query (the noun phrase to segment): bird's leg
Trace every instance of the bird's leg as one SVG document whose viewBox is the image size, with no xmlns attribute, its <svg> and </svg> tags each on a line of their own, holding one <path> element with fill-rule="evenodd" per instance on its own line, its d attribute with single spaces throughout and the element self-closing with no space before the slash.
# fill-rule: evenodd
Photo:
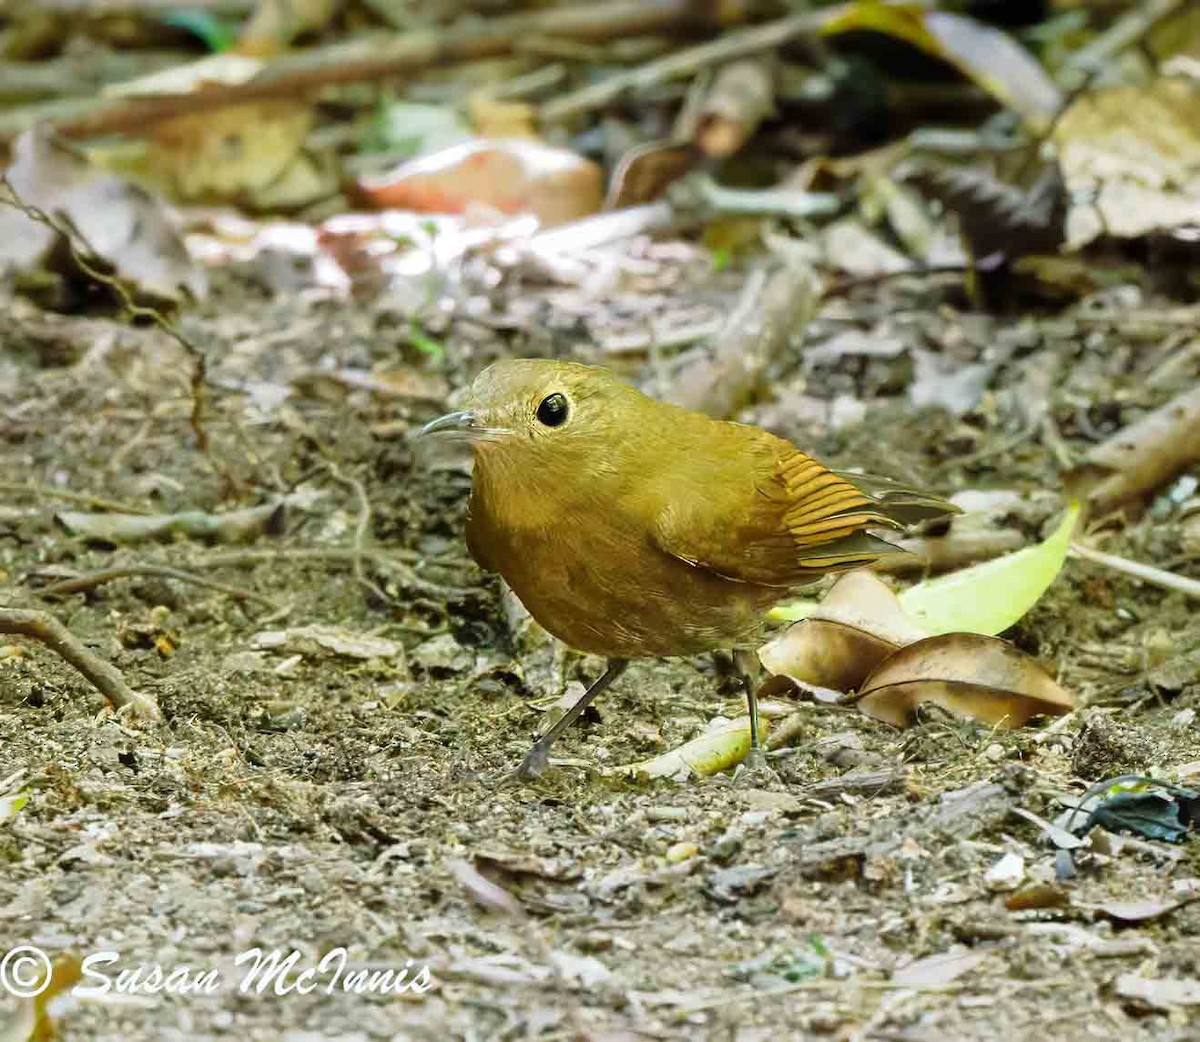
<svg viewBox="0 0 1200 1042">
<path fill-rule="evenodd" d="M 573 724 L 595 697 L 609 687 L 627 669 L 628 659 L 608 659 L 606 671 L 586 689 L 544 735 L 537 739 L 515 774 L 518 780 L 527 781 L 539 776 L 548 766 L 550 748 L 556 739 Z"/>
<path fill-rule="evenodd" d="M 759 718 L 755 682 L 755 676 L 757 669 L 753 653 L 745 649 L 734 649 L 733 654 L 734 664 L 740 676 L 746 698 L 751 732 L 751 749 L 746 759 L 747 767 L 758 767 L 766 764 L 759 741 Z"/>
</svg>

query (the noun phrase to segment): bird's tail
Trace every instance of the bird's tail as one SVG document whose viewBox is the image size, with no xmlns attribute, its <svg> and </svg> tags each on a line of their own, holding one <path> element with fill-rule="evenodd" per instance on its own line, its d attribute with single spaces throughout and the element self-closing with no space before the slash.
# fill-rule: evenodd
<svg viewBox="0 0 1200 1042">
<path fill-rule="evenodd" d="M 853 522 L 854 530 L 831 539 L 806 546 L 801 563 L 803 567 L 821 572 L 847 569 L 869 564 L 883 557 L 908 551 L 864 530 L 870 528 L 900 528 L 961 513 L 960 508 L 937 496 L 919 491 L 887 478 L 836 471 L 837 476 L 853 486 L 867 502 L 860 499 L 848 505 L 846 520 Z"/>
<path fill-rule="evenodd" d="M 913 489 L 889 478 L 837 471 L 838 475 L 852 484 L 873 502 L 875 511 L 897 527 L 904 527 L 922 522 L 951 516 L 962 512 L 960 508 L 940 497 Z"/>
</svg>

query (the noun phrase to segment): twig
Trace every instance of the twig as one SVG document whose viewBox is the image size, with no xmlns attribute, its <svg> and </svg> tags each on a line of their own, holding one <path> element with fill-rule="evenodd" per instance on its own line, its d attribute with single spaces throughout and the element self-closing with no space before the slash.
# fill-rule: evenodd
<svg viewBox="0 0 1200 1042">
<path fill-rule="evenodd" d="M 539 115 L 543 123 L 557 122 L 607 105 L 625 94 L 643 91 L 668 81 L 693 75 L 710 66 L 749 56 L 776 48 L 799 36 L 813 33 L 843 9 L 837 7 L 802 12 L 763 25 L 728 33 L 717 39 L 673 53 L 634 69 L 615 74 L 600 82 L 564 95 L 542 106 Z"/>
<path fill-rule="evenodd" d="M 209 446 L 208 436 L 203 426 L 203 418 L 207 372 L 207 358 L 204 351 L 185 337 L 176 324 L 168 320 L 158 309 L 137 304 L 123 280 L 100 271 L 83 255 L 85 251 L 95 257 L 100 256 L 70 222 L 53 216 L 41 208 L 25 203 L 5 172 L 0 175 L 0 186 L 8 191 L 10 199 L 0 193 L 0 203 L 16 209 L 30 219 L 49 228 L 64 239 L 74 261 L 86 275 L 113 291 L 119 299 L 129 320 L 148 319 L 179 344 L 193 362 L 190 386 L 192 405 L 189 423 L 201 451 L 207 453 Z"/>
<path fill-rule="evenodd" d="M 43 596 L 61 596 L 87 591 L 114 580 L 135 577 L 155 577 L 180 581 L 222 592 L 238 600 L 253 600 L 274 611 L 279 610 L 280 606 L 268 598 L 249 590 L 221 583 L 174 568 L 155 564 L 135 563 L 96 571 L 36 588 L 36 592 Z"/>
<path fill-rule="evenodd" d="M 43 486 L 32 482 L 27 483 L 13 482 L 0 482 L 0 492 L 13 494 L 27 492 L 36 497 L 49 497 L 82 504 L 99 510 L 143 516 L 152 516 L 151 511 L 89 494 Z"/>
<path fill-rule="evenodd" d="M 66 136 L 91 136 L 116 132 L 146 134 L 161 120 L 235 103 L 298 95 L 330 85 L 376 80 L 457 62 L 499 57 L 512 53 L 519 42 L 539 33 L 580 41 L 603 41 L 679 30 L 685 27 L 714 29 L 745 22 L 757 6 L 754 0 L 725 0 L 708 15 L 691 0 L 631 0 L 605 4 L 582 3 L 577 6 L 469 21 L 459 25 L 341 42 L 283 56 L 268 63 L 254 79 L 238 84 L 214 86 L 184 94 L 76 99 L 22 107 L 0 115 L 0 141 L 14 137 L 39 122 Z"/>
<path fill-rule="evenodd" d="M 1142 41 L 1161 20 L 1172 15 L 1184 5 L 1184 0 L 1151 0 L 1131 10 L 1088 44 L 1069 57 L 1066 64 L 1068 72 L 1078 77 L 1086 77 L 1108 66 L 1117 55 Z"/>
<path fill-rule="evenodd" d="M 148 719 L 161 719 L 158 707 L 151 699 L 130 689 L 119 670 L 90 651 L 70 633 L 66 627 L 50 614 L 40 611 L 2 608 L 0 612 L 0 633 L 23 636 L 43 643 L 62 657 L 98 689 L 115 709 L 121 710 L 127 707 Z"/>
<path fill-rule="evenodd" d="M 331 476 L 338 482 L 352 489 L 358 501 L 359 510 L 355 528 L 351 560 L 353 575 L 357 582 L 377 598 L 383 604 L 392 603 L 392 598 L 376 584 L 366 577 L 363 564 L 366 543 L 369 535 L 372 512 L 370 500 L 363 485 L 357 478 L 343 473 L 334 461 L 326 459 L 325 463 Z"/>
<path fill-rule="evenodd" d="M 1200 599 L 1200 581 L 1183 576 L 1125 558 L 1095 550 L 1077 543 L 1072 543 L 1069 550 L 1072 555 L 1091 562 L 1103 565 L 1150 584 L 1195 598 Z"/>
</svg>

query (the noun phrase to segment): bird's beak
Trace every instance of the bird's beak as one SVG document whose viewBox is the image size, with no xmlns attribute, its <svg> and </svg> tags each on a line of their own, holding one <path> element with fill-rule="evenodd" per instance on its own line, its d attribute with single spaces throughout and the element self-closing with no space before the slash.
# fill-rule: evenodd
<svg viewBox="0 0 1200 1042">
<path fill-rule="evenodd" d="M 470 434 L 476 427 L 477 415 L 469 411 L 457 411 L 442 416 L 426 424 L 418 433 L 417 437 L 422 438 L 429 435 L 440 433 L 451 433 Z"/>
</svg>

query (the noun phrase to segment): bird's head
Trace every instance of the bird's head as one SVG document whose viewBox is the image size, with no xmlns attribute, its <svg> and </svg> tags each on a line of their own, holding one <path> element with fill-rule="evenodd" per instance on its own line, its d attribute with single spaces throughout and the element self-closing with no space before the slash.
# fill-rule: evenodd
<svg viewBox="0 0 1200 1042">
<path fill-rule="evenodd" d="M 484 454 L 538 456 L 541 449 L 561 457 L 605 434 L 617 403 L 641 398 L 641 394 L 605 369 L 575 363 L 536 359 L 505 359 L 492 364 L 478 375 L 461 400 L 461 409 L 441 417 L 424 426 L 419 435 L 448 434 L 469 438 L 476 450 Z"/>
</svg>

